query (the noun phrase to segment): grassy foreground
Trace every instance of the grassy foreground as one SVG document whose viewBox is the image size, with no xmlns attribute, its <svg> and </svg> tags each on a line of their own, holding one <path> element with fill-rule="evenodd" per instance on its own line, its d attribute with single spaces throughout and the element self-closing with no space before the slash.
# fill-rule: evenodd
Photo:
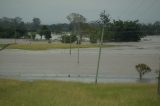
<svg viewBox="0 0 160 106">
<path fill-rule="evenodd" d="M 29 82 L 25 81 L 7 80 L 2 80 L 1 78 L 0 83 L 0 106 L 160 106 L 160 96 L 156 95 L 156 85 L 152 84 L 99 84 L 97 85 L 93 84 L 77 83 L 73 82 L 51 81 L 37 81 Z"/>
<path fill-rule="evenodd" d="M 30 44 L 13 44 L 6 48 L 11 49 L 16 49 L 31 50 L 41 50 L 56 49 L 54 48 L 59 49 L 66 49 L 70 48 L 70 44 L 56 43 L 50 43 L 52 44 L 46 43 L 34 43 Z M 95 48 L 100 47 L 98 45 L 94 44 L 82 44 L 81 43 L 80 48 Z M 72 44 L 71 47 L 73 48 L 77 48 L 77 44 Z M 114 47 L 114 45 L 105 45 L 102 47 Z"/>
</svg>

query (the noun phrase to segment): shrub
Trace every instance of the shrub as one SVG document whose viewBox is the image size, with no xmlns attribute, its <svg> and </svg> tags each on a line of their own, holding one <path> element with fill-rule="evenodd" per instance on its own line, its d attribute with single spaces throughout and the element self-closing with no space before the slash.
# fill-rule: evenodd
<svg viewBox="0 0 160 106">
<path fill-rule="evenodd" d="M 90 35 L 90 42 L 93 43 L 97 43 L 97 39 L 98 37 L 94 34 L 92 35 Z"/>
<path fill-rule="evenodd" d="M 135 67 L 139 74 L 140 80 L 142 80 L 142 76 L 146 73 L 151 72 L 151 68 L 145 64 L 139 64 L 135 66 Z"/>
<path fill-rule="evenodd" d="M 61 39 L 62 43 L 72 43 L 76 41 L 77 39 L 78 38 L 74 35 L 69 35 L 71 36 L 67 35 L 63 35 L 62 37 L 62 41 Z"/>
</svg>

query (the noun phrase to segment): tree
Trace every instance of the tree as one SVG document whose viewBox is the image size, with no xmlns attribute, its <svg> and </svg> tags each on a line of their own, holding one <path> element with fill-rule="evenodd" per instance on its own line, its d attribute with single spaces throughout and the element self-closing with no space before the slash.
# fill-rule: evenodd
<svg viewBox="0 0 160 106">
<path fill-rule="evenodd" d="M 77 39 L 75 35 L 64 35 L 60 38 L 62 38 L 62 42 L 65 43 L 70 43 L 70 44 L 76 41 Z"/>
<path fill-rule="evenodd" d="M 70 22 L 71 25 L 72 23 L 73 28 L 73 32 L 72 33 L 77 35 L 81 37 L 79 38 L 82 38 L 81 33 L 80 35 L 81 29 L 81 25 L 86 22 L 86 18 L 80 14 L 76 13 L 72 13 L 68 15 L 67 18 Z M 79 43 L 81 43 L 81 39 L 80 39 Z"/>
<path fill-rule="evenodd" d="M 22 21 L 23 20 L 19 17 L 12 18 L 4 17 L 0 19 L 0 37 L 3 38 L 16 38 L 15 33 L 16 35 L 16 30 L 17 30 L 19 25 Z"/>
<path fill-rule="evenodd" d="M 39 28 L 41 23 L 41 22 L 39 18 L 33 18 L 32 21 L 32 31 L 36 32 Z"/>
<path fill-rule="evenodd" d="M 156 21 L 153 25 L 154 29 L 153 27 L 154 30 L 154 34 L 158 35 L 159 33 L 160 35 L 160 21 Z"/>
<path fill-rule="evenodd" d="M 160 70 L 159 68 L 158 75 L 158 84 L 157 91 L 160 96 Z"/>
<path fill-rule="evenodd" d="M 42 39 L 42 37 L 44 34 L 43 26 L 37 31 L 40 36 L 41 36 L 41 41 Z"/>
<path fill-rule="evenodd" d="M 36 34 L 35 32 L 31 32 L 30 38 L 33 40 L 35 40 Z"/>
<path fill-rule="evenodd" d="M 29 43 L 31 46 L 31 41 L 34 40 L 35 40 L 36 34 L 36 32 L 32 32 L 28 33 L 28 36 L 27 36 L 30 40 L 29 39 Z"/>
<path fill-rule="evenodd" d="M 86 22 L 86 18 L 80 14 L 76 13 L 72 13 L 68 15 L 67 18 L 67 19 L 71 22 L 69 23 L 73 25 L 73 29 L 72 34 L 77 35 L 77 39 L 78 49 L 78 53 L 77 62 L 79 65 L 79 44 L 81 43 L 82 35 L 80 33 L 80 25 Z M 71 48 L 71 46 L 69 47 Z M 71 49 L 69 50 L 71 51 Z M 71 52 L 69 53 L 71 54 Z"/>
<path fill-rule="evenodd" d="M 19 36 L 17 32 L 19 32 L 19 25 L 22 21 L 22 18 L 18 17 L 15 17 L 13 20 L 15 32 L 14 36 L 15 40 L 15 44 L 16 42 L 16 40 Z"/>
<path fill-rule="evenodd" d="M 60 34 L 62 34 L 64 32 L 69 32 L 70 30 L 70 25 L 65 23 L 61 23 L 63 24 L 53 24 L 49 26 L 49 27 L 53 33 Z"/>
<path fill-rule="evenodd" d="M 157 91 L 158 95 L 160 95 L 160 57 L 159 60 L 159 69 L 157 70 L 156 71 L 156 72 L 158 76 L 158 82 Z"/>
<path fill-rule="evenodd" d="M 97 79 L 98 81 L 97 77 L 98 79 L 98 74 L 100 62 L 101 54 L 101 49 L 103 44 L 104 30 L 106 26 L 107 28 L 107 24 L 108 25 L 110 21 L 109 16 L 108 14 L 105 14 L 105 11 L 101 13 L 100 16 L 100 20 L 98 21 L 100 25 L 101 28 L 102 26 L 102 32 L 100 41 L 99 52 L 98 60 L 97 67 L 96 75 L 95 84 L 97 84 Z"/>
<path fill-rule="evenodd" d="M 48 43 L 51 43 L 50 39 L 51 37 L 51 31 L 50 30 L 46 30 L 44 33 L 45 37 L 48 41 Z"/>
<path fill-rule="evenodd" d="M 90 43 L 97 43 L 97 34 L 92 34 L 88 37 L 90 37 Z"/>
<path fill-rule="evenodd" d="M 85 23 L 81 25 L 81 29 L 83 30 L 82 34 L 83 32 L 83 35 L 90 38 L 90 43 L 97 43 L 97 41 L 99 38 L 98 34 L 99 35 L 98 31 L 99 33 L 99 30 L 97 26 L 98 26 L 96 22 L 94 21 L 93 21 L 89 23 Z"/>
<path fill-rule="evenodd" d="M 138 20 L 134 21 L 127 21 L 117 20 L 119 21 L 114 20 L 110 27 L 110 31 L 112 32 L 111 35 L 112 33 L 112 37 L 111 39 L 117 42 L 128 42 L 135 41 L 139 41 L 140 39 L 143 35 L 143 33 L 142 33 L 140 25 L 138 24 Z"/>
<path fill-rule="evenodd" d="M 45 36 L 46 40 L 48 40 L 48 43 L 50 43 L 51 33 L 50 29 L 45 25 L 43 25 L 40 31 L 41 34 Z"/>
<path fill-rule="evenodd" d="M 27 32 L 27 30 L 25 26 L 25 24 L 26 23 L 22 22 L 20 23 L 19 23 L 16 29 L 17 34 L 17 38 L 25 37 Z"/>
<path fill-rule="evenodd" d="M 138 71 L 140 80 L 142 80 L 142 76 L 147 73 L 152 71 L 151 70 L 151 69 L 148 65 L 144 64 L 139 64 L 135 66 L 136 70 Z"/>
</svg>

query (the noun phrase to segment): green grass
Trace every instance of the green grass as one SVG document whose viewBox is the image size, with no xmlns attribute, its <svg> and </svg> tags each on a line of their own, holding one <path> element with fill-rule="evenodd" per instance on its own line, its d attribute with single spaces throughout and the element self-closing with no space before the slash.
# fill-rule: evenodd
<svg viewBox="0 0 160 106">
<path fill-rule="evenodd" d="M 160 97 L 156 93 L 156 85 L 154 84 L 100 84 L 96 85 L 94 84 L 78 83 L 74 82 L 52 81 L 34 81 L 32 82 L 12 80 L 5 80 L 1 79 L 0 82 L 0 106 L 160 106 Z"/>
<path fill-rule="evenodd" d="M 29 44 L 13 44 L 7 47 L 9 49 L 16 49 L 31 50 L 41 50 L 56 49 L 66 49 L 70 48 L 70 45 L 69 44 L 57 43 L 50 43 L 52 44 L 46 43 L 32 43 L 31 45 Z M 80 48 L 95 48 L 100 47 L 98 45 L 94 44 L 82 44 L 81 43 Z M 72 44 L 72 46 L 71 44 L 72 48 L 77 48 L 78 47 L 77 44 Z M 115 47 L 115 45 L 105 45 L 102 47 Z"/>
</svg>

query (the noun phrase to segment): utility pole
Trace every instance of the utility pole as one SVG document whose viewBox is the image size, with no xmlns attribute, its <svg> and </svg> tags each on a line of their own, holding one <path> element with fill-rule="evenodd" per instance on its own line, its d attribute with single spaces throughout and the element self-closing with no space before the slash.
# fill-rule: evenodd
<svg viewBox="0 0 160 106">
<path fill-rule="evenodd" d="M 101 53 L 103 43 L 103 39 L 104 33 L 105 24 L 103 23 L 102 33 L 99 46 L 99 54 L 98 59 L 97 68 L 96 75 L 95 84 L 97 84 L 98 79 L 99 65 L 100 65 Z M 105 15 L 105 10 L 104 13 Z"/>
</svg>

